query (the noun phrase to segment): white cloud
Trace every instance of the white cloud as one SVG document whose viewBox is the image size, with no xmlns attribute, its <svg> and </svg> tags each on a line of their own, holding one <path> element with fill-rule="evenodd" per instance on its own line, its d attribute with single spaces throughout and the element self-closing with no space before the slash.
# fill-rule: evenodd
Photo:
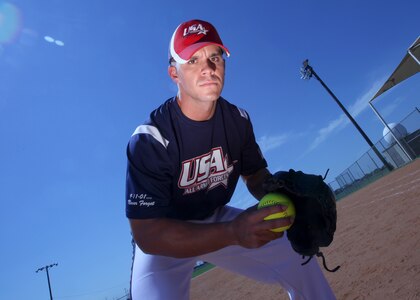
<svg viewBox="0 0 420 300">
<path fill-rule="evenodd" d="M 375 82 L 374 82 L 372 86 L 369 90 L 356 100 L 356 102 L 350 106 L 349 110 L 350 114 L 354 117 L 358 115 L 362 112 L 369 106 L 369 102 L 374 95 L 380 88 L 385 80 L 379 80 Z"/>
<path fill-rule="evenodd" d="M 311 144 L 308 149 L 303 155 L 304 156 L 316 148 L 333 134 L 338 132 L 345 128 L 350 122 L 347 116 L 343 113 L 337 118 L 329 122 L 328 125 L 318 130 L 317 135 Z M 360 97 L 347 109 L 352 117 L 354 118 L 364 111 L 369 107 L 369 101 L 373 96 L 380 88 L 384 81 L 382 80 L 378 80 L 373 83 L 370 89 L 366 92 Z"/>
<path fill-rule="evenodd" d="M 311 151 L 318 147 L 321 143 L 325 141 L 330 135 L 343 129 L 349 122 L 348 118 L 343 114 L 336 119 L 330 122 L 327 126 L 322 128 L 318 130 L 318 133 L 316 137 L 305 154 L 306 154 Z"/>
<path fill-rule="evenodd" d="M 54 43 L 59 46 L 64 46 L 64 42 L 59 40 L 57 40 L 54 38 L 50 36 L 44 36 L 44 40 L 50 43 Z"/>
<path fill-rule="evenodd" d="M 44 36 L 44 38 L 46 41 L 51 43 L 54 42 L 54 38 L 53 38 L 49 36 Z"/>
<path fill-rule="evenodd" d="M 265 153 L 269 151 L 277 148 L 286 143 L 289 138 L 289 134 L 282 134 L 284 135 L 269 136 L 265 135 L 259 138 L 257 142 L 258 143 L 260 147 L 262 152 Z"/>
</svg>

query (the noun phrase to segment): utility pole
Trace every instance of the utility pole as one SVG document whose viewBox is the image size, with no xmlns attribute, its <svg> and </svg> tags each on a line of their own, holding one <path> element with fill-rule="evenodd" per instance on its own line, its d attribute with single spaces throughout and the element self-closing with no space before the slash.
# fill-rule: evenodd
<svg viewBox="0 0 420 300">
<path fill-rule="evenodd" d="M 41 271 L 46 270 L 47 277 L 49 290 L 50 298 L 50 300 L 53 300 L 51 287 L 49 275 L 49 268 L 51 268 L 55 266 L 58 266 L 58 264 L 56 263 L 42 267 L 37 270 L 36 271 L 37 274 L 40 270 Z"/>
<path fill-rule="evenodd" d="M 365 133 L 346 109 L 338 99 L 321 79 L 309 64 L 308 59 L 303 62 L 303 66 L 301 69 L 301 79 L 310 79 L 313 75 L 317 79 L 326 90 L 332 97 L 340 107 L 356 128 L 379 158 L 387 169 L 392 172 L 393 168 L 385 159 L 378 150 Z"/>
</svg>

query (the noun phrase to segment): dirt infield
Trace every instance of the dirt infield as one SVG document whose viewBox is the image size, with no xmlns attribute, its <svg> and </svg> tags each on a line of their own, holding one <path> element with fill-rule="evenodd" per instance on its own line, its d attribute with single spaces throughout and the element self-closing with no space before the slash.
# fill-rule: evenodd
<svg viewBox="0 0 420 300">
<path fill-rule="evenodd" d="M 338 213 L 338 220 L 337 229 L 334 241 L 331 246 L 322 250 L 327 257 L 329 266 L 341 265 L 341 269 L 335 273 L 325 273 L 338 299 L 420 299 L 420 158 L 408 165 L 395 171 L 364 188 L 348 196 L 337 203 Z M 216 268 L 192 280 L 191 291 L 191 300 L 235 300 L 288 299 L 287 294 L 277 286 L 273 285 L 262 284 L 219 268 Z"/>
</svg>

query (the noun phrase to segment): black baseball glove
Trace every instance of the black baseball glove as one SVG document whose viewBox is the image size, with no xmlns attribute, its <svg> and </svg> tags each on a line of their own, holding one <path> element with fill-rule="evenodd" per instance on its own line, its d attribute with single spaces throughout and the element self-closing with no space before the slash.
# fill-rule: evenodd
<svg viewBox="0 0 420 300">
<path fill-rule="evenodd" d="M 331 272 L 337 271 L 339 266 L 331 270 L 326 266 L 325 259 L 319 248 L 329 246 L 333 240 L 334 233 L 336 229 L 337 214 L 336 209 L 336 200 L 332 191 L 324 181 L 327 174 L 323 177 L 319 175 L 306 174 L 300 171 L 295 171 L 291 168 L 288 172 L 284 171 L 277 172 L 264 183 L 264 188 L 267 193 L 273 192 L 282 193 L 288 196 L 295 206 L 296 214 L 293 225 L 287 231 L 287 236 L 293 249 L 304 257 L 310 257 L 302 265 L 307 264 L 314 255 L 322 258 L 325 269 Z"/>
</svg>

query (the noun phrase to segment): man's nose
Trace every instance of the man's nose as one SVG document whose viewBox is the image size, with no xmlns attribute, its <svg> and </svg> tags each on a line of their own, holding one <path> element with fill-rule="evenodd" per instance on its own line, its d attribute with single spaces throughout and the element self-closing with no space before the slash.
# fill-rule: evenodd
<svg viewBox="0 0 420 300">
<path fill-rule="evenodd" d="M 216 65 L 209 59 L 205 59 L 207 60 L 203 61 L 202 66 L 202 72 L 211 71 L 215 71 L 216 67 Z"/>
</svg>

